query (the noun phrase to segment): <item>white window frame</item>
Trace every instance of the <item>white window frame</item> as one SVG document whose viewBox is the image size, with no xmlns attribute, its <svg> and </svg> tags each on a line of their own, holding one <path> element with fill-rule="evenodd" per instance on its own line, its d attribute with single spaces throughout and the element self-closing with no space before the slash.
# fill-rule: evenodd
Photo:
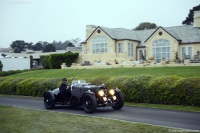
<svg viewBox="0 0 200 133">
<path fill-rule="evenodd" d="M 128 55 L 126 56 L 130 57 L 134 57 L 134 47 L 133 43 L 128 43 Z"/>
<path fill-rule="evenodd" d="M 185 55 L 190 55 L 190 59 L 193 59 L 193 46 L 182 46 L 181 49 L 181 59 L 184 60 L 185 59 Z M 183 49 L 184 47 L 186 51 L 184 52 L 183 53 Z M 189 48 L 191 48 L 191 52 L 190 53 Z"/>
<path fill-rule="evenodd" d="M 123 53 L 124 52 L 123 43 L 118 43 L 118 53 Z"/>
<path fill-rule="evenodd" d="M 107 53 L 108 49 L 107 42 L 107 38 L 104 36 L 98 36 L 92 39 L 92 53 L 95 54 L 100 54 Z"/>
<path fill-rule="evenodd" d="M 170 41 L 165 39 L 157 39 L 159 40 L 155 40 L 152 44 L 152 56 L 158 64 L 159 63 L 160 63 L 163 57 L 164 58 L 167 60 L 170 60 L 170 55 L 171 55 L 170 51 L 171 49 L 170 45 Z"/>
</svg>

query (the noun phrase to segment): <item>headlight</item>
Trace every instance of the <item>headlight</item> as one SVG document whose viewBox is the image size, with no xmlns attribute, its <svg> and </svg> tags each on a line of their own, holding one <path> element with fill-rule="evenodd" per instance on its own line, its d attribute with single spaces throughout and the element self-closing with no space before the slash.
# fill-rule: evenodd
<svg viewBox="0 0 200 133">
<path fill-rule="evenodd" d="M 109 93 L 112 95 L 116 94 L 115 93 L 114 89 L 110 89 L 112 90 L 109 90 Z"/>
<path fill-rule="evenodd" d="M 101 90 L 97 93 L 101 96 L 104 96 L 104 92 L 105 91 Z"/>
<path fill-rule="evenodd" d="M 107 97 L 103 97 L 103 100 L 106 101 L 107 101 Z"/>
<path fill-rule="evenodd" d="M 118 98 L 115 96 L 113 96 L 113 100 L 116 100 Z"/>
</svg>

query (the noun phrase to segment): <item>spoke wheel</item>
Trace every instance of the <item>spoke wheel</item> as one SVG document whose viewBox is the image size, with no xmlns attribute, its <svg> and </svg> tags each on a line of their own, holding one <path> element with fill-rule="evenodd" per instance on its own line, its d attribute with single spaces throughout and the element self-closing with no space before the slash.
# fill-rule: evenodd
<svg viewBox="0 0 200 133">
<path fill-rule="evenodd" d="M 82 103 L 83 107 L 86 113 L 92 113 L 96 110 L 97 104 L 97 102 L 95 96 L 90 94 L 86 94 L 83 96 Z"/>
<path fill-rule="evenodd" d="M 55 103 L 53 99 L 53 98 L 50 93 L 46 93 L 48 94 L 45 94 L 44 99 L 44 104 L 47 109 L 53 109 L 55 107 Z"/>
<path fill-rule="evenodd" d="M 117 101 L 115 105 L 113 106 L 111 107 L 116 110 L 120 110 L 124 105 L 124 97 L 122 93 L 118 93 L 116 94 L 117 100 Z"/>
</svg>

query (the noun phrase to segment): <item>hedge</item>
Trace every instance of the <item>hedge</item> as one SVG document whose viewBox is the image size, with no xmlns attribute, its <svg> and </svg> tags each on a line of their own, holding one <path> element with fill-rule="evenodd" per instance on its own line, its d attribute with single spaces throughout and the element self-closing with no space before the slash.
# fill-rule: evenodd
<svg viewBox="0 0 200 133">
<path fill-rule="evenodd" d="M 200 78 L 196 77 L 185 78 L 174 76 L 159 77 L 143 76 L 136 76 L 134 77 L 120 77 L 110 78 L 106 77 L 98 78 L 87 78 L 86 80 L 91 83 L 99 85 L 103 83 L 107 86 L 108 89 L 114 88 L 118 87 L 123 93 L 127 102 L 145 103 L 160 104 L 181 105 L 196 106 L 200 106 Z M 15 95 L 36 96 L 42 96 L 46 90 L 52 90 L 58 87 L 61 83 L 61 79 L 57 78 L 43 78 L 39 79 L 27 78 L 29 79 L 15 78 L 17 79 L 0 77 L 0 93 L 3 94 Z M 69 83 L 73 79 L 68 79 Z"/>
<path fill-rule="evenodd" d="M 80 53 L 73 53 L 69 51 L 70 52 L 67 52 L 63 54 L 51 54 L 49 57 L 49 61 L 48 59 L 49 63 L 49 67 L 52 69 L 59 69 L 61 68 L 61 64 L 64 63 L 66 63 L 67 66 L 71 66 L 72 63 L 78 58 L 79 54 Z"/>
</svg>

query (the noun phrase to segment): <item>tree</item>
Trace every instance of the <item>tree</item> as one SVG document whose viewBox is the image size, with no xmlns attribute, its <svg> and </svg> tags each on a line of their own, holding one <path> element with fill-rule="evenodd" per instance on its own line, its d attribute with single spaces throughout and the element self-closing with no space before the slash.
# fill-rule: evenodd
<svg viewBox="0 0 200 133">
<path fill-rule="evenodd" d="M 25 43 L 25 48 L 29 50 L 32 50 L 33 48 L 33 43 L 31 42 L 29 43 Z"/>
<path fill-rule="evenodd" d="M 77 39 L 73 39 L 70 41 L 74 46 L 78 47 L 76 46 L 80 46 L 80 43 L 81 39 L 79 38 L 75 38 Z"/>
<path fill-rule="evenodd" d="M 2 71 L 3 65 L 0 59 L 0 71 Z"/>
<path fill-rule="evenodd" d="M 193 24 L 194 20 L 193 21 L 194 11 L 196 11 L 200 10 L 200 5 L 197 6 L 193 7 L 193 9 L 190 9 L 188 16 L 189 17 L 185 17 L 187 18 L 181 23 L 184 24 L 189 25 Z"/>
<path fill-rule="evenodd" d="M 52 45 L 54 44 L 49 44 L 45 46 L 43 50 L 43 52 L 55 52 L 56 50 L 54 46 Z"/>
<path fill-rule="evenodd" d="M 38 51 L 43 50 L 43 45 L 41 41 L 39 41 L 39 42 L 34 45 L 33 44 L 33 49 L 34 51 Z"/>
<path fill-rule="evenodd" d="M 153 29 L 157 28 L 157 25 L 154 23 L 147 22 L 143 22 L 141 23 L 134 29 L 132 30 L 140 30 L 149 29 Z"/>
<path fill-rule="evenodd" d="M 25 41 L 21 40 L 16 40 L 15 42 L 14 40 L 10 46 L 14 51 L 14 53 L 21 53 L 21 50 L 22 52 L 25 48 L 25 44 L 26 45 Z"/>
</svg>

